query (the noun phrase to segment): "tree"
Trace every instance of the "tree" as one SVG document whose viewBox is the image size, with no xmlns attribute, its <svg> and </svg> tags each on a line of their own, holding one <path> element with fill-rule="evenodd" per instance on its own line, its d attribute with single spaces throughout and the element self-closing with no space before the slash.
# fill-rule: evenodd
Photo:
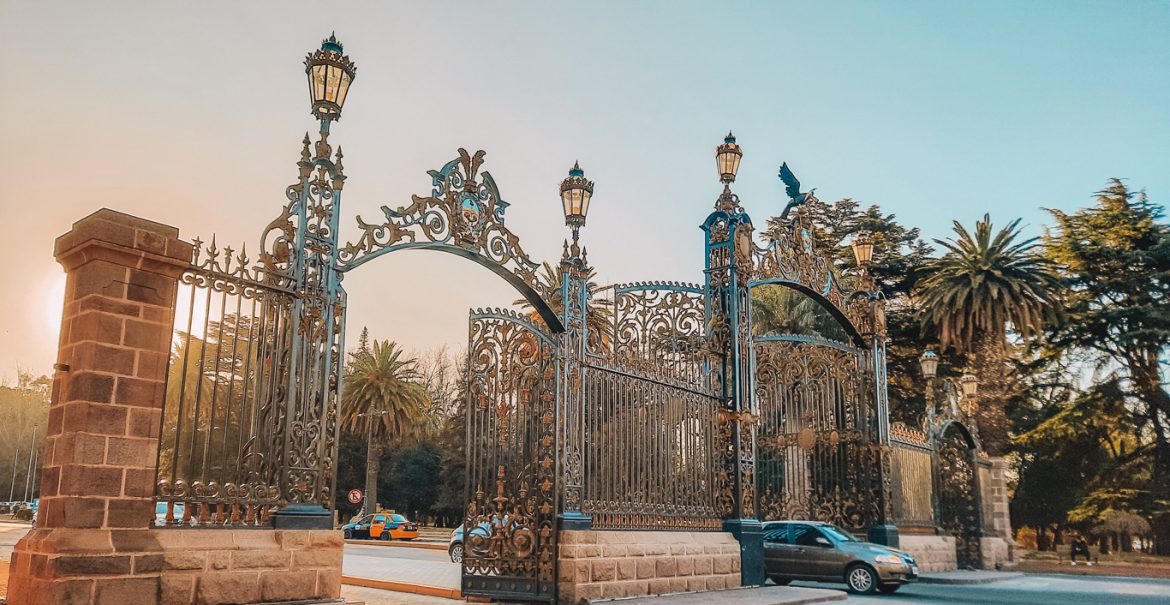
<svg viewBox="0 0 1170 605">
<path fill-rule="evenodd" d="M 416 360 L 406 358 L 396 342 L 374 340 L 369 351 L 358 350 L 350 354 L 350 360 L 344 376 L 340 415 L 343 425 L 354 433 L 370 435 L 367 452 L 366 497 L 368 512 L 373 510 L 372 502 L 378 497 L 377 480 L 383 446 L 389 442 L 403 442 L 419 438 L 424 419 L 422 410 L 429 405 L 429 396 L 416 369 Z"/>
<path fill-rule="evenodd" d="M 973 235 L 958 221 L 954 222 L 955 238 L 934 241 L 947 250 L 943 257 L 930 260 L 924 268 L 925 277 L 917 285 L 924 327 L 936 332 L 941 349 L 952 348 L 973 358 L 981 382 L 976 420 L 984 447 L 991 455 L 1003 455 L 1009 446 L 1008 425 L 1004 407 L 1009 391 L 1008 357 L 1009 332 L 1026 339 L 1036 336 L 1055 307 L 1061 286 L 1048 261 L 1039 254 L 1037 237 L 1020 241 L 1019 218 L 995 233 L 989 215 L 976 223 Z"/>
<path fill-rule="evenodd" d="M 34 499 L 39 489 L 37 468 L 43 460 L 45 436 L 48 423 L 49 393 L 51 379 L 17 368 L 17 379 L 15 384 L 0 384 L 0 495 L 0 500 L 14 499 L 19 500 L 27 494 Z"/>
<path fill-rule="evenodd" d="M 1108 368 L 1119 378 L 1126 392 L 1126 410 L 1137 428 L 1137 436 L 1152 449 L 1149 489 L 1156 510 L 1152 522 L 1157 554 L 1170 554 L 1170 393 L 1166 391 L 1170 337 L 1170 227 L 1162 222 L 1163 208 L 1149 201 L 1144 192 L 1134 192 L 1118 179 L 1112 179 L 1104 190 L 1098 192 L 1094 206 L 1071 213 L 1049 210 L 1057 225 L 1044 236 L 1048 258 L 1063 267 L 1071 290 L 1064 305 L 1064 319 L 1050 328 L 1049 340 L 1052 346 L 1084 350 L 1095 355 L 1099 367 Z"/>
</svg>

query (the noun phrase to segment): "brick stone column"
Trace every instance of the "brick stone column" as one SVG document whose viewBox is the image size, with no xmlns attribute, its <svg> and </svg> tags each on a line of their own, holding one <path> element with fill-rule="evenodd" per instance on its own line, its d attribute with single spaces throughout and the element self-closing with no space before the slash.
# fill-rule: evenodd
<svg viewBox="0 0 1170 605">
<path fill-rule="evenodd" d="M 37 528 L 18 544 L 12 559 L 10 602 L 90 602 L 96 595 L 93 581 L 53 581 L 80 571 L 130 572 L 130 557 L 54 557 L 50 555 L 77 551 L 89 554 L 114 546 L 111 532 L 86 532 L 99 529 L 149 529 L 153 519 L 153 496 L 177 278 L 190 262 L 192 246 L 178 238 L 178 229 L 104 208 L 74 223 L 72 230 L 56 240 L 55 255 L 67 272 L 66 293 L 41 477 L 40 506 Z M 127 590 L 158 589 L 145 577 L 136 584 L 123 586 Z"/>
</svg>

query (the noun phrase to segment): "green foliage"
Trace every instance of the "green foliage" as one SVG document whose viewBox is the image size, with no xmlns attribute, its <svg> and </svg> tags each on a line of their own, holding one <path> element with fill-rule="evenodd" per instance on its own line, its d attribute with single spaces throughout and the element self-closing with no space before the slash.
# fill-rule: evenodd
<svg viewBox="0 0 1170 605">
<path fill-rule="evenodd" d="M 425 418 L 422 410 L 430 404 L 429 395 L 421 382 L 422 378 L 416 368 L 417 360 L 407 357 L 396 342 L 374 340 L 369 350 L 358 350 L 350 354 L 343 381 L 344 388 L 340 409 L 341 420 L 349 430 L 364 433 L 370 429 L 374 440 L 381 442 L 407 440 L 419 437 Z M 361 414 L 387 412 L 371 422 L 370 417 Z"/>
<path fill-rule="evenodd" d="M 27 486 L 29 492 L 35 493 L 38 489 L 39 475 L 34 467 L 34 479 L 30 482 L 29 466 L 30 458 L 35 448 L 38 465 L 43 456 L 44 440 L 47 425 L 49 396 L 51 381 L 47 376 L 38 376 L 18 368 L 16 384 L 0 386 L 0 500 L 9 500 L 9 495 L 18 500 L 25 496 Z"/>
</svg>

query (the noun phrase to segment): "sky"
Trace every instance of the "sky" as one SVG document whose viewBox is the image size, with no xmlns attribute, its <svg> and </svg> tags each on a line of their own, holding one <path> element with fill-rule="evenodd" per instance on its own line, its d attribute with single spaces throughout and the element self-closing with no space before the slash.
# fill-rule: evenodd
<svg viewBox="0 0 1170 605">
<path fill-rule="evenodd" d="M 1048 207 L 1071 210 L 1088 205 L 1110 177 L 1119 177 L 1165 206 L 1170 193 L 1170 1 L 1107 2 L 442 2 L 73 2 L 0 0 L 0 160 L 8 175 L 0 180 L 0 215 L 7 218 L 0 249 L 0 378 L 14 379 L 17 366 L 47 374 L 54 359 L 65 276 L 52 255 L 53 239 L 99 207 L 107 207 L 175 226 L 182 236 L 257 248 L 261 230 L 280 211 L 285 187 L 294 182 L 301 137 L 313 129 L 302 59 L 334 30 L 359 68 L 331 142 L 344 148 L 347 179 L 342 210 L 342 240 L 357 238 L 356 215 L 378 220 L 381 205 L 400 206 L 431 189 L 427 172 L 456 157 L 458 147 L 487 150 L 486 165 L 510 206 L 506 220 L 532 259 L 556 261 L 566 234 L 556 188 L 576 159 L 596 186 L 583 238 L 601 282 L 702 279 L 702 222 L 720 191 L 712 150 L 733 129 L 745 154 L 734 189 L 758 225 L 787 201 L 775 171 L 782 160 L 824 201 L 849 197 L 880 206 L 929 238 L 949 236 L 952 219 L 969 225 L 986 212 L 1000 225 L 1020 216 L 1029 235 L 1042 233 Z M 509 305 L 518 296 L 503 280 L 465 259 L 432 251 L 407 251 L 382 257 L 348 273 L 350 344 L 362 327 L 416 351 L 466 346 L 468 308 Z"/>
</svg>

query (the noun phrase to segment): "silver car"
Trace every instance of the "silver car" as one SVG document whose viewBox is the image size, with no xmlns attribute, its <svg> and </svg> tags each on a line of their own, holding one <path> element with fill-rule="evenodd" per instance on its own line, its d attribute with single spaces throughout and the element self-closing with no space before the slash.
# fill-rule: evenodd
<svg viewBox="0 0 1170 605">
<path fill-rule="evenodd" d="M 881 545 L 860 541 L 847 532 L 831 524 L 806 521 L 766 522 L 763 527 L 764 561 L 767 575 L 780 586 L 795 580 L 805 580 L 846 583 L 851 593 L 868 594 L 875 592 L 893 593 L 904 584 L 918 580 L 918 566 L 912 555 Z"/>
</svg>

